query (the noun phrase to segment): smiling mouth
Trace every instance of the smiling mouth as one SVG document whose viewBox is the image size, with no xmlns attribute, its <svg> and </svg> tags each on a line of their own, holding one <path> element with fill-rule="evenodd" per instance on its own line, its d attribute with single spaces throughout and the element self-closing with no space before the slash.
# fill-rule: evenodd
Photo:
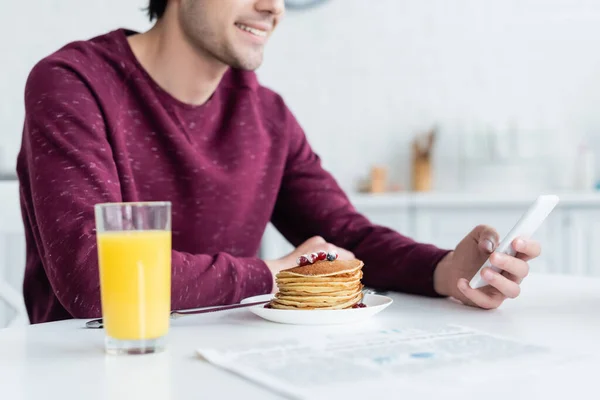
<svg viewBox="0 0 600 400">
<path fill-rule="evenodd" d="M 251 27 L 245 25 L 240 23 L 236 23 L 235 26 L 242 30 L 247 32 L 258 37 L 267 37 L 268 32 L 267 31 Z"/>
</svg>

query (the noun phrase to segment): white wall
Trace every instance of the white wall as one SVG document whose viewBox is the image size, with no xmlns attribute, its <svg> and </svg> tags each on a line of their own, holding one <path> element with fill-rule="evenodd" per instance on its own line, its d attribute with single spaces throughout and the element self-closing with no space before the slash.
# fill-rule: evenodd
<svg viewBox="0 0 600 400">
<path fill-rule="evenodd" d="M 439 187 L 452 188 L 457 182 L 457 142 L 451 138 L 460 131 L 477 132 L 489 125 L 501 128 L 515 124 L 522 131 L 539 133 L 545 139 L 532 145 L 548 144 L 550 135 L 554 136 L 560 153 L 566 144 L 572 147 L 574 135 L 590 135 L 600 151 L 600 115 L 597 111 L 600 97 L 600 0 L 333 0 L 328 4 L 309 13 L 290 14 L 271 42 L 267 61 L 261 71 L 262 81 L 280 91 L 299 118 L 312 142 L 345 187 L 353 187 L 357 177 L 365 174 L 371 164 L 377 162 L 389 163 L 403 182 L 407 180 L 407 143 L 415 132 L 435 123 L 440 124 L 444 138 L 439 148 L 437 174 Z"/>
<path fill-rule="evenodd" d="M 590 135 L 600 150 L 600 113 L 594 112 L 600 98 L 600 0 L 331 0 L 329 4 L 308 12 L 290 13 L 270 43 L 265 64 L 259 71 L 262 82 L 282 93 L 304 127 L 313 145 L 345 188 L 352 188 L 373 163 L 387 163 L 401 182 L 406 183 L 408 142 L 414 133 L 434 123 L 439 124 L 442 134 L 437 160 L 437 187 L 452 189 L 458 185 L 458 143 L 454 138 L 459 132 L 479 132 L 487 127 L 503 128 L 515 124 L 520 131 L 533 132 L 558 139 L 561 151 L 577 135 Z M 0 84 L 0 145 L 5 155 L 0 165 L 12 170 L 19 145 L 22 121 L 22 91 L 27 72 L 37 60 L 70 40 L 86 38 L 120 26 L 143 29 L 149 25 L 140 9 L 147 3 L 143 0 L 104 0 L 100 2 L 73 0 L 38 0 L 27 2 L 9 1 L 0 16 L 0 52 L 2 56 Z"/>
</svg>

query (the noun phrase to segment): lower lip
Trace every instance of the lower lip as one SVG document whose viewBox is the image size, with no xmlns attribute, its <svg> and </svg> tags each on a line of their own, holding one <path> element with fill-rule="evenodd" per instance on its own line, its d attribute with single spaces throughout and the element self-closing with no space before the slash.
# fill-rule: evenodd
<svg viewBox="0 0 600 400">
<path fill-rule="evenodd" d="M 253 34 L 253 33 L 246 31 L 242 29 L 236 25 L 237 30 L 254 41 L 261 44 L 266 42 L 267 36 L 258 36 Z"/>
</svg>

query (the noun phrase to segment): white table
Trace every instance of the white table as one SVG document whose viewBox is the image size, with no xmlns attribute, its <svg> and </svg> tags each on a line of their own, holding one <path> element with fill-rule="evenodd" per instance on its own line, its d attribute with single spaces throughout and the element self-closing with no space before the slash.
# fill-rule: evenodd
<svg viewBox="0 0 600 400">
<path fill-rule="evenodd" d="M 0 330 L 0 398 L 13 400 L 28 399 L 145 399 L 267 399 L 280 397 L 276 394 L 208 364 L 196 356 L 195 348 L 228 343 L 239 343 L 258 338 L 280 338 L 315 333 L 344 331 L 345 326 L 315 327 L 301 327 L 275 324 L 264 321 L 245 310 L 235 310 L 214 314 L 191 316 L 174 321 L 171 329 L 169 351 L 158 355 L 119 357 L 106 356 L 103 352 L 103 331 L 83 329 L 84 321 L 75 320 Z M 458 324 L 566 351 L 583 349 L 591 358 L 563 371 L 555 371 L 548 375 L 539 373 L 535 379 L 499 380 L 494 384 L 479 385 L 479 391 L 448 396 L 448 389 L 440 385 L 438 398 L 479 398 L 484 399 L 553 398 L 599 398 L 597 381 L 600 374 L 600 279 L 556 276 L 532 276 L 524 283 L 522 296 L 518 300 L 506 302 L 499 310 L 485 311 L 466 307 L 445 299 L 434 299 L 394 294 L 395 303 L 384 312 L 362 324 L 361 328 L 410 326 L 423 321 Z M 373 398 L 402 398 L 402 387 L 394 393 L 373 394 Z"/>
</svg>

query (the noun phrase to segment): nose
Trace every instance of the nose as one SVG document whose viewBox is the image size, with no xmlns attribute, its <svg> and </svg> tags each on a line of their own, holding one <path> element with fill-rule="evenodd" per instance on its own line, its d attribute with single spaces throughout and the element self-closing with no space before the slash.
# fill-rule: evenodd
<svg viewBox="0 0 600 400">
<path fill-rule="evenodd" d="M 278 16 L 284 13 L 285 9 L 285 5 L 284 0 L 258 0 L 256 3 L 256 10 L 263 13 L 268 13 L 273 15 Z"/>
</svg>

